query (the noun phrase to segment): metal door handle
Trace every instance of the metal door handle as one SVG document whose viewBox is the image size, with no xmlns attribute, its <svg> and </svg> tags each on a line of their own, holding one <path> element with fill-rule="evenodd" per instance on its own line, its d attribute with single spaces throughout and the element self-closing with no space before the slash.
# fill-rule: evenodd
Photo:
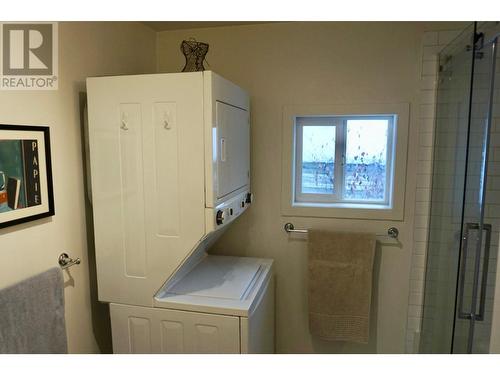
<svg viewBox="0 0 500 375">
<path fill-rule="evenodd" d="M 468 249 L 468 239 L 470 230 L 479 230 L 479 223 L 466 223 L 465 228 L 465 232 L 462 238 L 462 250 L 460 270 L 460 275 L 458 302 L 458 318 L 465 319 L 471 320 L 473 316 L 472 312 L 465 312 L 463 305 L 466 268 Z M 474 320 L 483 321 L 484 316 L 486 293 L 487 276 L 489 260 L 489 251 L 491 236 L 491 224 L 483 224 L 482 229 L 486 231 L 485 244 L 481 285 L 481 289 L 479 314 L 474 314 Z M 481 246 L 476 257 L 481 257 Z M 471 304 L 475 304 L 477 302 L 473 300 Z"/>
<path fill-rule="evenodd" d="M 470 319 L 472 314 L 463 312 L 463 298 L 465 282 L 465 277 L 467 258 L 468 248 L 467 250 L 468 245 L 469 229 L 471 229 L 474 224 L 472 223 L 466 223 L 465 228 L 465 232 L 462 237 L 461 242 L 461 246 L 462 250 L 461 259 L 459 280 L 458 303 L 458 317 L 462 319 Z"/>
<path fill-rule="evenodd" d="M 489 260 L 490 247 L 491 235 L 492 228 L 491 224 L 483 224 L 483 228 L 486 232 L 484 253 L 482 274 L 481 285 L 481 292 L 480 299 L 479 314 L 475 314 L 475 320 L 482 321 L 484 320 L 485 312 L 486 291 L 487 285 L 488 274 Z M 476 255 L 480 256 L 481 254 Z"/>
<path fill-rule="evenodd" d="M 226 160 L 226 142 L 225 138 L 221 138 L 220 141 L 220 160 L 223 162 L 227 161 Z"/>
</svg>

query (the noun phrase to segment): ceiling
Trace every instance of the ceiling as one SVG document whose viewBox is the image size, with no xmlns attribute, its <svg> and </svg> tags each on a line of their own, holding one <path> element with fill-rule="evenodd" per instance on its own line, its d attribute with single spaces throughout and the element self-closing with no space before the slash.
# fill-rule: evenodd
<svg viewBox="0 0 500 375">
<path fill-rule="evenodd" d="M 148 21 L 143 23 L 151 28 L 156 31 L 167 31 L 184 29 L 206 28 L 210 27 L 233 26 L 244 25 L 248 25 L 264 23 L 270 23 L 265 21 Z"/>
</svg>

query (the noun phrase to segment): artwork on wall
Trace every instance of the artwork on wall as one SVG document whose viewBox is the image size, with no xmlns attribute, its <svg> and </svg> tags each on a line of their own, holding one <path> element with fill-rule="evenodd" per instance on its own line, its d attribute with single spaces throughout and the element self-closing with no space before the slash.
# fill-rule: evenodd
<svg viewBox="0 0 500 375">
<path fill-rule="evenodd" d="M 54 205 L 50 151 L 50 133 L 48 127 L 36 126 L 0 125 L 0 228 L 55 215 Z"/>
</svg>

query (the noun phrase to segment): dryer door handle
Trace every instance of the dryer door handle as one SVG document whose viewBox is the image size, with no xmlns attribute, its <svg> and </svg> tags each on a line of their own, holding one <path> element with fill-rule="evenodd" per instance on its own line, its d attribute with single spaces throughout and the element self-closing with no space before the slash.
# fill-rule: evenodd
<svg viewBox="0 0 500 375">
<path fill-rule="evenodd" d="M 220 142 L 220 160 L 221 162 L 225 162 L 226 160 L 226 139 L 223 137 L 221 137 Z"/>
</svg>

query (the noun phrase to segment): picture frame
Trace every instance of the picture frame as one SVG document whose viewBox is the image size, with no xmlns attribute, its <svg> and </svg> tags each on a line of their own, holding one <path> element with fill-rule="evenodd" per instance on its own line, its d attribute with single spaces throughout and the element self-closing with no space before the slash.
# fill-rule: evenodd
<svg viewBox="0 0 500 375">
<path fill-rule="evenodd" d="M 46 126 L 10 125 L 0 123 L 0 228 L 3 228 L 55 215 L 53 188 L 51 156 L 50 137 L 50 128 Z"/>
</svg>

